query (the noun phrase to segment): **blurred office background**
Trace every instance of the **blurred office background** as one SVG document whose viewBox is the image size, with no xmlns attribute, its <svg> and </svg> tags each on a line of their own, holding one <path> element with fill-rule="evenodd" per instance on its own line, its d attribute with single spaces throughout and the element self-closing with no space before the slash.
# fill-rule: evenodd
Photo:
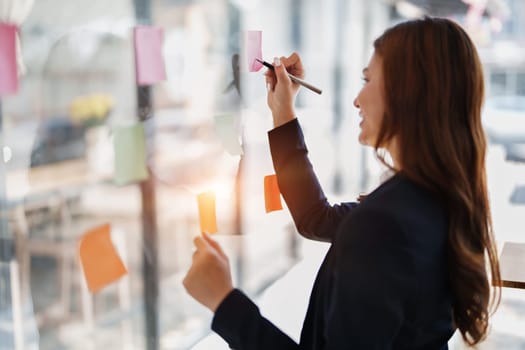
<svg viewBox="0 0 525 350">
<path fill-rule="evenodd" d="M 218 239 L 230 257 L 236 285 L 265 305 L 281 327 L 296 337 L 304 315 L 309 288 L 327 245 L 308 241 L 298 236 L 287 210 L 265 214 L 263 177 L 273 173 L 266 132 L 272 128 L 263 72 L 250 73 L 241 68 L 238 77 L 234 73 L 234 56 L 242 53 L 245 30 L 262 30 L 264 59 L 301 53 L 308 81 L 324 89 L 321 97 L 301 88 L 297 102 L 297 112 L 309 145 L 311 159 L 330 202 L 349 201 L 379 185 L 382 170 L 371 150 L 357 144 L 359 116 L 352 103 L 362 84 L 361 71 L 371 55 L 373 39 L 394 23 L 426 14 L 444 16 L 458 20 L 477 44 L 484 66 L 487 96 L 483 118 L 490 144 L 487 157 L 488 176 L 496 240 L 525 242 L 522 219 L 525 214 L 525 4 L 522 0 L 266 0 L 37 0 L 20 28 L 21 57 L 25 68 L 17 95 L 2 98 L 0 124 L 3 158 L 0 170 L 1 215 L 0 284 L 0 349 L 155 349 L 228 348 L 210 334 L 211 314 L 187 295 L 180 283 L 191 262 L 193 236 L 200 234 L 196 194 L 210 189 L 216 192 Z M 77 254 L 79 238 L 90 228 L 110 222 L 112 239 L 128 270 L 128 275 L 94 295 L 87 292 Z M 136 123 L 143 125 L 147 137 L 148 180 L 126 185 L 114 184 L 112 135 L 117 128 Z M 145 88 L 135 86 L 132 28 L 139 23 L 164 27 L 164 52 L 167 80 Z M 505 289 L 489 338 L 479 349 L 525 349 L 525 290 Z M 215 116 L 233 114 L 243 143 L 244 156 L 228 154 L 216 133 Z M 17 0 L 0 0 L 5 10 Z M 463 349 L 461 341 L 454 341 L 450 348 Z"/>
</svg>

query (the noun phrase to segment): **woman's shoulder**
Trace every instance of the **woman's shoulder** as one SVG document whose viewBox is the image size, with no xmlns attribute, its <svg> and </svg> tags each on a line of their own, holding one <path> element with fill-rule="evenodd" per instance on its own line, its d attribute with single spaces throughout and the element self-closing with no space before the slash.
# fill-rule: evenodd
<svg viewBox="0 0 525 350">
<path fill-rule="evenodd" d="M 367 196 L 351 213 L 341 225 L 340 231 L 350 231 L 350 235 L 345 233 L 345 237 L 363 237 L 364 234 L 382 236 L 387 234 L 390 239 L 411 240 L 422 236 L 420 232 L 426 232 L 425 236 L 444 237 L 447 231 L 447 216 L 445 208 L 440 201 L 438 196 L 407 178 L 401 175 L 395 175 Z"/>
<path fill-rule="evenodd" d="M 444 210 L 444 206 L 439 198 L 437 194 L 422 186 L 402 174 L 395 174 L 372 192 L 363 201 L 361 207 L 362 211 L 378 211 L 383 212 L 387 215 L 397 216 L 407 212 L 415 212 L 420 213 L 428 212 L 434 214 L 438 214 Z"/>
</svg>

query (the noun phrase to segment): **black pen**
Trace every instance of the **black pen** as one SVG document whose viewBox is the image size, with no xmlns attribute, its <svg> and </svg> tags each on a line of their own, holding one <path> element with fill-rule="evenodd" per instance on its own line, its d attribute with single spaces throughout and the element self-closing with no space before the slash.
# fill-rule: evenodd
<svg viewBox="0 0 525 350">
<path fill-rule="evenodd" d="M 322 94 L 322 90 L 293 75 L 288 73 L 288 75 L 292 81 L 309 89 L 314 92 L 318 94 Z M 274 66 L 271 64 L 263 60 L 257 58 L 255 59 L 266 67 L 272 70 L 274 70 Z"/>
</svg>

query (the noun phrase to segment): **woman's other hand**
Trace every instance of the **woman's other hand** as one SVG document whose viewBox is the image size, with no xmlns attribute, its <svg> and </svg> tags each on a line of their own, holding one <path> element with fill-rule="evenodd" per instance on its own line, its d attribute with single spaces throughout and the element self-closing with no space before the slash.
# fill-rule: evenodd
<svg viewBox="0 0 525 350">
<path fill-rule="evenodd" d="M 268 105 L 272 112 L 274 127 L 280 126 L 296 118 L 294 105 L 298 90 L 300 86 L 289 79 L 287 72 L 301 79 L 304 77 L 304 71 L 300 57 L 297 53 L 293 53 L 288 57 L 275 58 L 273 64 L 275 68 L 274 71 L 268 70 L 265 75 L 268 93 L 267 98 Z"/>
<path fill-rule="evenodd" d="M 192 265 L 183 280 L 183 284 L 188 293 L 199 302 L 214 312 L 227 295 L 233 290 L 229 261 L 219 244 L 204 232 L 203 237 L 199 236 L 194 239 L 196 250 L 193 255 Z"/>
</svg>

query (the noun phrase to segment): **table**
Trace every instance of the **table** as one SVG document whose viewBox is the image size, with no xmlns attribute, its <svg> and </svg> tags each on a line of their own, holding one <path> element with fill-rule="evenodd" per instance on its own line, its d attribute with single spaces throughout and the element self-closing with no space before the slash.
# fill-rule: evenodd
<svg viewBox="0 0 525 350">
<path fill-rule="evenodd" d="M 512 288 L 525 289 L 525 243 L 505 242 L 500 255 L 500 267 L 502 283 L 502 286 Z"/>
<path fill-rule="evenodd" d="M 83 187 L 87 185 L 99 183 L 112 177 L 111 174 L 102 174 L 91 170 L 87 161 L 83 159 L 75 159 L 33 168 L 19 170 L 7 172 L 6 177 L 7 200 L 12 203 L 36 197 L 43 196 L 49 193 L 75 188 Z"/>
<path fill-rule="evenodd" d="M 71 269 L 72 261 L 75 261 L 76 236 L 72 233 L 71 216 L 68 203 L 70 199 L 75 198 L 88 187 L 103 183 L 110 180 L 112 174 L 100 173 L 93 170 L 85 159 L 75 159 L 32 168 L 10 171 L 6 173 L 6 198 L 3 207 L 3 216 L 11 222 L 14 234 L 16 255 L 19 262 L 21 294 L 25 296 L 30 292 L 31 255 L 50 256 L 57 260 L 59 272 L 59 302 L 52 306 L 63 314 L 68 314 L 70 305 L 70 288 L 73 278 Z M 60 217 L 60 228 L 50 237 L 44 236 L 37 238 L 29 237 L 30 225 L 27 219 L 27 211 L 37 211 L 45 208 L 53 208 L 53 215 Z M 46 313 L 53 314 L 52 309 L 42 313 L 44 319 Z"/>
</svg>

